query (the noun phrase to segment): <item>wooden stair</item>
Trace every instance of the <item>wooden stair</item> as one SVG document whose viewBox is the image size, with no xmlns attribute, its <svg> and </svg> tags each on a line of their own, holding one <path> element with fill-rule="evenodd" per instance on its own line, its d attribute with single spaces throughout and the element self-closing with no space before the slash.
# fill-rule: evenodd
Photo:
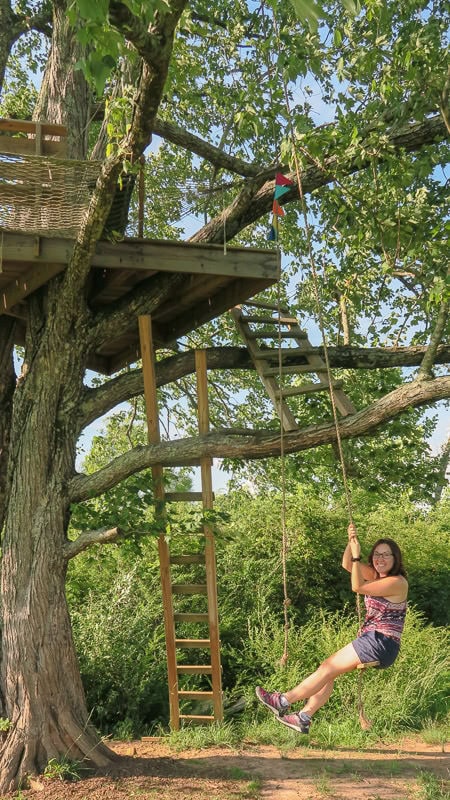
<svg viewBox="0 0 450 800">
<path fill-rule="evenodd" d="M 289 309 L 273 304 L 255 301 L 245 302 L 245 312 L 242 306 L 235 306 L 231 311 L 238 331 L 249 352 L 256 370 L 279 417 L 285 431 L 298 430 L 299 426 L 285 398 L 326 391 L 330 392 L 330 387 L 326 364 L 313 348 L 306 332 L 300 328 L 297 318 L 290 313 Z M 342 381 L 333 380 L 333 393 L 336 406 L 343 417 L 356 412 L 353 404 L 342 389 Z M 280 384 L 280 379 L 287 377 L 304 374 L 315 375 L 319 380 L 296 385 L 285 386 Z M 284 363 L 288 358 L 303 356 L 306 363 L 298 365 L 291 365 Z M 269 340 L 272 344 L 265 347 L 261 347 L 261 342 Z"/>
<path fill-rule="evenodd" d="M 196 552 L 171 553 L 165 535 L 160 535 L 158 543 L 165 629 L 170 711 L 170 725 L 173 730 L 178 730 L 182 721 L 196 723 L 209 723 L 223 720 L 223 707 L 217 593 L 217 584 L 214 535 L 210 526 L 204 523 L 201 531 L 192 537 L 185 537 L 185 541 L 195 539 Z M 159 442 L 159 428 L 151 324 L 150 317 L 140 317 L 139 322 L 149 440 L 153 443 Z M 155 496 L 160 515 L 164 518 L 166 502 L 188 502 L 201 503 L 204 510 L 212 509 L 214 496 L 212 489 L 212 460 L 208 457 L 200 458 L 201 492 L 165 492 L 162 467 L 152 467 Z M 207 386 L 206 351 L 195 352 L 197 384 L 198 427 L 201 436 L 209 431 L 209 416 Z M 198 676 L 199 686 L 192 686 L 193 676 Z M 209 707 L 208 713 L 199 713 L 199 703 L 201 711 L 204 705 Z M 186 655 L 194 663 L 185 663 Z M 188 573 L 195 569 L 195 579 Z M 182 631 L 188 625 L 189 635 Z M 193 626 L 197 634 L 192 635 Z"/>
</svg>

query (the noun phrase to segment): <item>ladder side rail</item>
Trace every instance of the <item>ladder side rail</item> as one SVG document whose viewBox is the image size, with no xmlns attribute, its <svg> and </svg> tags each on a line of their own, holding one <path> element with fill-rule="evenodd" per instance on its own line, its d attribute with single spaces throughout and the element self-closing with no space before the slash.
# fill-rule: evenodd
<svg viewBox="0 0 450 800">
<path fill-rule="evenodd" d="M 329 386 L 329 380 L 325 362 L 320 355 L 308 353 L 307 350 L 312 347 L 308 339 L 303 337 L 295 340 L 301 349 L 303 344 L 305 347 L 305 356 L 312 369 L 311 371 L 315 373 L 319 379 L 321 383 L 325 383 Z M 356 413 L 356 409 L 350 399 L 341 388 L 334 389 L 334 398 L 336 405 L 342 416 L 346 416 L 350 414 Z M 299 332 L 301 330 L 298 324 L 292 328 L 297 327 Z"/>
<path fill-rule="evenodd" d="M 275 378 L 265 376 L 265 372 L 270 369 L 270 364 L 263 359 L 262 352 L 248 335 L 251 332 L 248 324 L 242 321 L 241 317 L 242 315 L 240 308 L 236 307 L 231 310 L 232 315 L 241 337 L 247 348 L 255 368 L 280 419 L 285 431 L 298 430 L 298 424 L 288 405 L 280 399 L 280 388 Z"/>
<path fill-rule="evenodd" d="M 211 526 L 204 524 L 205 544 L 205 557 L 209 626 L 209 634 L 211 646 L 210 653 L 212 672 L 214 718 L 220 722 L 223 718 L 222 676 L 221 674 L 219 625 L 218 616 L 216 563 L 214 535 Z M 197 384 L 198 425 L 200 436 L 209 433 L 209 413 L 206 350 L 196 350 L 195 357 Z M 201 480 L 204 511 L 213 508 L 212 474 L 212 461 L 209 457 L 201 458 Z"/>
<path fill-rule="evenodd" d="M 165 536 L 161 533 L 158 539 L 158 546 L 163 605 L 163 611 L 165 631 L 168 678 L 170 718 L 170 725 L 173 730 L 178 730 L 180 726 L 180 717 L 178 691 L 178 679 L 176 659 L 175 628 L 174 621 L 169 548 Z M 156 381 L 151 317 L 146 315 L 138 317 L 142 364 L 143 368 L 144 389 L 148 434 L 148 440 L 150 444 L 156 444 L 160 442 L 160 437 L 158 407 L 156 389 Z M 165 519 L 165 503 L 163 473 L 162 465 L 156 465 L 151 468 L 156 502 L 155 509 L 155 516 L 163 523 Z"/>
</svg>

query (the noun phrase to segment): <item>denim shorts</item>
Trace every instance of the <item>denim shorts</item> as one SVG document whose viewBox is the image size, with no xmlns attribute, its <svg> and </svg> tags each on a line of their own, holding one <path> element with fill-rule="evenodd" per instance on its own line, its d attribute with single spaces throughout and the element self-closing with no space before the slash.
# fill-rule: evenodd
<svg viewBox="0 0 450 800">
<path fill-rule="evenodd" d="M 380 661 L 379 668 L 387 668 L 393 664 L 400 650 L 400 643 L 396 640 L 377 631 L 368 631 L 363 633 L 359 637 L 352 641 L 353 646 L 362 663 L 373 661 Z"/>
</svg>

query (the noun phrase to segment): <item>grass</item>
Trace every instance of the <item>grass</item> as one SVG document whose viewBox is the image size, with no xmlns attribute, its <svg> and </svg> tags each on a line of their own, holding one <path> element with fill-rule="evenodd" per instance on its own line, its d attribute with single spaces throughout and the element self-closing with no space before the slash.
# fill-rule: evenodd
<svg viewBox="0 0 450 800">
<path fill-rule="evenodd" d="M 428 771 L 421 771 L 418 777 L 418 786 L 411 794 L 409 800 L 449 800 L 450 796 L 450 789 L 448 785 L 446 786 L 444 781 L 438 778 L 435 774 Z"/>
</svg>

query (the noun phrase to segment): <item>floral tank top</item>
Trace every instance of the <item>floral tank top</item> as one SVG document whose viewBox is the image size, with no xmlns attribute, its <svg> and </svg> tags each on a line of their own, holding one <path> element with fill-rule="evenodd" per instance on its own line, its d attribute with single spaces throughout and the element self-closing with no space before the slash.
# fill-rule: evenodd
<svg viewBox="0 0 450 800">
<path fill-rule="evenodd" d="M 370 631 L 377 631 L 398 641 L 400 640 L 404 625 L 407 606 L 407 600 L 395 603 L 383 597 L 376 597 L 364 595 L 364 600 L 366 611 L 366 616 L 358 635 Z"/>
</svg>

